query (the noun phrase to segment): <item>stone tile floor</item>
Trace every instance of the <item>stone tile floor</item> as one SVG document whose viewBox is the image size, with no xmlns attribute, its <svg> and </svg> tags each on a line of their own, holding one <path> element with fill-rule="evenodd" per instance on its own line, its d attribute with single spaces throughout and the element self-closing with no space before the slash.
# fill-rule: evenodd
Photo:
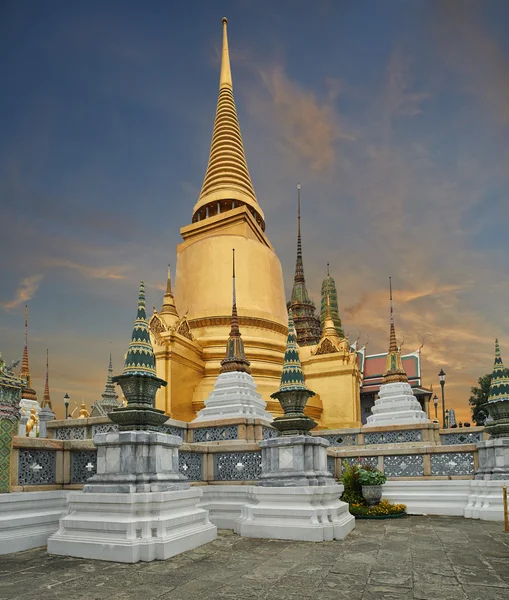
<svg viewBox="0 0 509 600">
<path fill-rule="evenodd" d="M 509 533 L 503 533 L 503 524 L 445 517 L 410 517 L 403 519 L 379 521 L 357 521 L 355 529 L 344 542 L 312 543 L 247 539 L 222 531 L 216 541 L 166 561 L 128 565 L 46 555 L 44 548 L 0 557 L 0 600 L 47 600 L 51 599 L 82 600 L 102 599 L 115 600 L 207 600 L 212 599 L 255 600 L 344 600 L 412 599 L 425 600 L 509 600 Z"/>
</svg>

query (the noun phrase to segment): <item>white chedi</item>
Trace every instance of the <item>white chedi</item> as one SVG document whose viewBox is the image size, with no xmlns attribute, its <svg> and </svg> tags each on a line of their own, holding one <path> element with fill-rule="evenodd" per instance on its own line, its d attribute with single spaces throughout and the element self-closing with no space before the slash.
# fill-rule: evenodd
<svg viewBox="0 0 509 600">
<path fill-rule="evenodd" d="M 197 417 L 193 422 L 201 422 L 220 419 L 233 418 L 257 418 L 272 422 L 272 415 L 266 411 L 266 403 L 257 391 L 255 382 L 252 376 L 245 372 L 233 371 L 219 374 L 216 380 L 214 388 L 205 402 L 205 408 L 199 411 Z"/>
<path fill-rule="evenodd" d="M 422 423 L 429 423 L 430 421 L 413 392 L 409 383 L 401 381 L 400 382 L 388 383 L 381 386 L 378 394 L 378 398 L 372 408 L 372 414 L 367 419 L 367 426 L 379 426 Z"/>
</svg>

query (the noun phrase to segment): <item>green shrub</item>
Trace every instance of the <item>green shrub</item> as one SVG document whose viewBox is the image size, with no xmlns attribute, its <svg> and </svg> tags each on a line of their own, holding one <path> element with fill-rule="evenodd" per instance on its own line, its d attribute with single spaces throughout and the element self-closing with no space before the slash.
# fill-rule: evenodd
<svg viewBox="0 0 509 600">
<path fill-rule="evenodd" d="M 365 504 L 362 494 L 361 484 L 359 480 L 359 467 L 355 464 L 349 464 L 344 468 L 341 480 L 344 486 L 344 491 L 341 500 L 350 504 Z"/>
<path fill-rule="evenodd" d="M 357 478 L 360 486 L 366 486 L 383 485 L 387 481 L 387 477 L 380 471 L 376 469 L 367 469 L 362 467 L 358 469 L 358 474 Z"/>
</svg>

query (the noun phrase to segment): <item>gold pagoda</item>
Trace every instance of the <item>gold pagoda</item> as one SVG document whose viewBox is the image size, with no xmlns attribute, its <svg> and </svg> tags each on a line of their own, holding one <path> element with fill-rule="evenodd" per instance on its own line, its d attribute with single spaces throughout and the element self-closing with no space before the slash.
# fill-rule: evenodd
<svg viewBox="0 0 509 600">
<path fill-rule="evenodd" d="M 172 289 L 170 270 L 161 311 L 155 310 L 149 322 L 156 360 L 157 375 L 169 384 L 157 392 L 156 405 L 174 419 L 193 420 L 211 391 L 220 371 L 231 324 L 231 250 L 235 247 L 238 321 L 243 333 L 245 353 L 259 392 L 267 403 L 267 408 L 274 416 L 283 414 L 279 402 L 270 396 L 279 389 L 286 343 L 288 317 L 281 264 L 265 232 L 265 217 L 255 193 L 247 164 L 233 93 L 227 33 L 227 19 L 223 18 L 223 36 L 219 91 L 209 159 L 200 195 L 193 209 L 192 222 L 181 229 L 182 242 L 177 247 L 175 294 Z M 346 339 L 339 336 L 328 324 L 319 341 L 300 349 L 305 378 L 316 393 L 307 403 L 306 413 L 324 428 L 360 426 L 360 374 L 355 353 Z"/>
</svg>

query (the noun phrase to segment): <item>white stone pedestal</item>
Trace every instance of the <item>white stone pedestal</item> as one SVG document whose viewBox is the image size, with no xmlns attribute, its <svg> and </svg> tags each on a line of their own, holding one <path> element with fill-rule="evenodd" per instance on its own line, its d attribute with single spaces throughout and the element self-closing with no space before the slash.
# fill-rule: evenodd
<svg viewBox="0 0 509 600">
<path fill-rule="evenodd" d="M 39 415 L 39 438 L 48 438 L 47 429 L 47 422 L 55 420 L 55 415 L 51 409 L 47 406 L 46 406 L 40 410 Z"/>
<path fill-rule="evenodd" d="M 475 476 L 475 480 L 509 480 L 509 438 L 495 438 L 488 440 L 484 440 L 477 443 L 478 452 L 479 466 Z"/>
<path fill-rule="evenodd" d="M 283 436 L 266 440 L 259 443 L 262 453 L 262 473 L 260 477 L 260 485 L 281 487 L 294 486 L 321 486 L 335 483 L 332 475 L 327 468 L 327 449 L 329 442 L 323 438 L 306 435 L 295 435 L 291 436 Z"/>
<path fill-rule="evenodd" d="M 207 511 L 196 507 L 202 495 L 202 490 L 196 487 L 178 491 L 124 494 L 71 492 L 69 496 L 69 513 L 61 519 L 58 531 L 48 539 L 48 553 L 54 554 L 109 561 L 132 563 L 142 561 L 165 560 L 182 552 L 187 551 L 214 540 L 217 535 L 217 528 L 209 522 Z"/>
<path fill-rule="evenodd" d="M 344 539 L 355 526 L 355 518 L 348 512 L 348 505 L 340 500 L 344 487 L 338 484 L 322 486 L 281 487 L 262 487 L 253 486 L 246 505 L 242 509 L 241 516 L 237 522 L 236 532 L 244 537 L 297 540 L 318 542 Z"/>
<path fill-rule="evenodd" d="M 266 404 L 257 391 L 255 382 L 252 376 L 243 372 L 226 372 L 219 375 L 216 380 L 214 388 L 209 396 L 205 401 L 205 408 L 199 411 L 197 418 L 192 422 L 201 422 L 220 419 L 244 417 L 263 419 L 270 422 L 273 420 L 272 415 L 266 411 Z"/>
<path fill-rule="evenodd" d="M 503 521 L 504 517 L 503 510 L 503 503 L 502 486 L 505 485 L 509 487 L 509 477 L 506 481 L 500 480 L 482 481 L 484 480 L 475 480 L 470 482 L 470 492 L 467 503 L 463 513 L 465 518 L 477 519 L 495 521 Z"/>
<path fill-rule="evenodd" d="M 422 423 L 429 423 L 430 421 L 414 394 L 410 385 L 405 382 L 382 384 L 378 393 L 378 398 L 372 408 L 372 414 L 367 419 L 367 425 L 364 427 Z"/>
</svg>

